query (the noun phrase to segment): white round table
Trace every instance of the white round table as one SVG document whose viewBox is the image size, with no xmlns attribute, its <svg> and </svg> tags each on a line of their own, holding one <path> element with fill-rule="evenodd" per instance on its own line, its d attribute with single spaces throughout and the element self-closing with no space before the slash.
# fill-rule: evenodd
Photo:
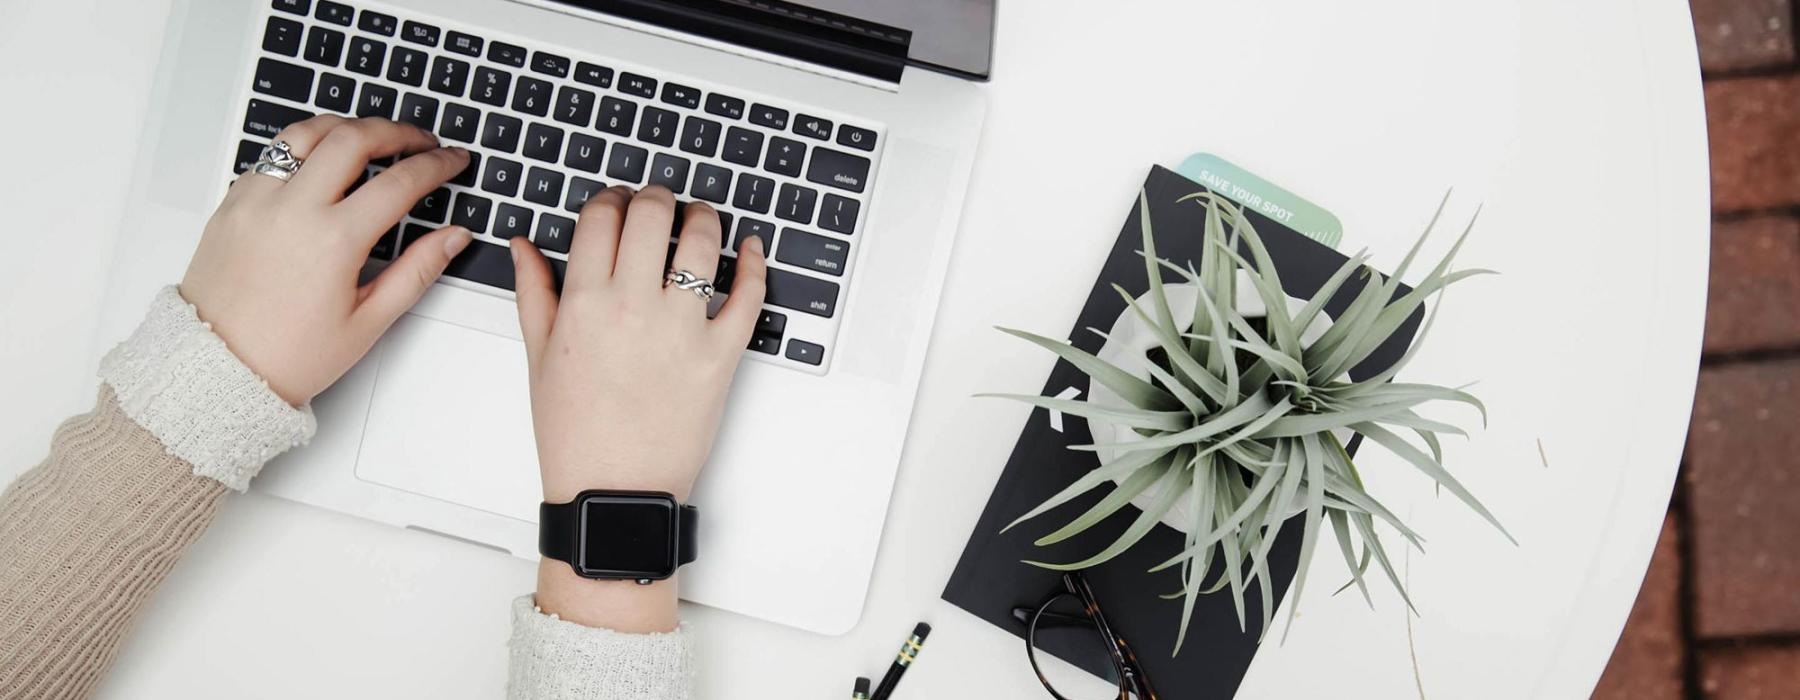
<svg viewBox="0 0 1800 700">
<path fill-rule="evenodd" d="M 1486 205 L 1462 262 L 1502 272 L 1458 286 L 1408 378 L 1474 387 L 1491 407 L 1492 423 L 1448 447 L 1448 463 L 1520 539 L 1516 548 L 1392 457 L 1370 449 L 1361 460 L 1372 488 L 1429 539 L 1430 552 L 1404 558 L 1419 616 L 1411 619 L 1383 584 L 1373 609 L 1328 585 L 1308 586 L 1292 636 L 1263 644 L 1239 697 L 1515 697 L 1585 697 L 1601 673 L 1634 599 L 1670 493 L 1685 432 L 1699 350 L 1707 265 L 1708 183 L 1700 84 L 1688 11 L 1683 3 L 1340 1 L 1097 3 L 1036 0 L 1001 7 L 989 120 L 865 616 L 850 635 L 827 638 L 691 605 L 685 614 L 701 636 L 701 697 L 845 698 L 854 675 L 878 676 L 915 620 L 930 620 L 936 631 L 896 698 L 1042 697 L 1016 639 L 937 598 L 1027 414 L 1019 404 L 969 398 L 975 391 L 1035 392 L 1052 358 L 990 329 L 997 323 L 1056 335 L 1069 326 L 1149 166 L 1212 151 L 1312 199 L 1343 219 L 1346 246 L 1367 247 L 1389 268 L 1450 186 L 1452 224 Z M 497 697 L 504 684 L 508 600 L 533 586 L 533 566 L 506 556 L 253 494 L 233 501 L 158 596 L 103 688 L 103 697 Z M 53 424 L 92 402 L 92 357 L 111 340 L 92 337 L 113 235 L 132 234 L 107 196 L 130 182 L 129 167 L 103 168 L 134 151 L 110 140 L 143 112 L 168 1 L 73 3 L 14 2 L 0 31 L 0 94 L 24 96 L 0 117 L 0 207 L 10 218 L 0 277 L 0 476 L 10 477 L 40 459 Z M 1321 546 L 1314 580 L 1343 581 L 1337 553 Z"/>
</svg>

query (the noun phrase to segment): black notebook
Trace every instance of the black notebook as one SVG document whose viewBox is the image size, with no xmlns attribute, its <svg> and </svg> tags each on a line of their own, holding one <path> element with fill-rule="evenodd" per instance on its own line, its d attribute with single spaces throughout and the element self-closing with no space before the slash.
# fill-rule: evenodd
<svg viewBox="0 0 1800 700">
<path fill-rule="evenodd" d="M 1084 420 L 1064 415 L 1061 431 L 1052 429 L 1047 411 L 1034 409 L 942 595 L 944 599 L 1023 638 L 1026 626 L 1011 615 L 1016 606 L 1034 606 L 1060 589 L 1060 573 L 1025 564 L 1021 560 L 1074 563 L 1110 545 L 1140 512 L 1128 507 L 1080 535 L 1046 548 L 1032 543 L 1093 505 L 1111 486 L 1105 486 L 1001 534 L 1001 529 L 1099 464 L 1094 453 L 1071 451 L 1066 446 L 1093 442 Z M 1235 693 L 1257 649 L 1263 601 L 1253 588 L 1245 593 L 1247 629 L 1241 631 L 1229 591 L 1205 595 L 1197 602 L 1184 649 L 1171 658 L 1183 601 L 1158 597 L 1181 589 L 1176 568 L 1150 575 L 1147 570 L 1183 549 L 1183 534 L 1160 524 L 1137 544 L 1110 562 L 1085 572 L 1114 630 L 1130 642 L 1159 695 L 1165 698 L 1229 698 Z M 1083 308 L 1066 338 L 1087 352 L 1097 353 L 1104 340 L 1086 328 L 1109 328 L 1126 307 L 1111 285 L 1118 284 L 1135 297 L 1147 291 L 1138 206 L 1135 201 Z M 1160 166 L 1153 168 L 1143 186 L 1159 256 L 1179 264 L 1200 263 L 1205 206 L 1177 199 L 1206 188 Z M 1347 259 L 1344 255 L 1254 212 L 1245 213 L 1265 243 L 1288 295 L 1308 300 Z M 1276 606 L 1287 589 L 1297 565 L 1301 523 L 1289 522 L 1269 556 Z M 1420 310 L 1350 375 L 1359 379 L 1377 373 L 1399 361 L 1424 318 Z M 1086 395 L 1089 379 L 1067 362 L 1058 359 L 1041 394 L 1052 397 L 1071 387 Z M 1332 318 L 1343 312 L 1367 281 L 1359 275 L 1346 282 L 1324 308 Z M 1100 676 L 1105 667 L 1067 659 Z M 1046 351 L 1019 340 L 1020 354 Z M 1282 620 L 1278 619 L 1267 643 L 1278 643 Z M 1165 270 L 1164 283 L 1185 281 Z M 1027 664 L 1022 643 L 1017 663 Z M 1025 329 L 1054 337 L 1049 329 Z M 1334 586 L 1342 582 L 1318 581 L 1314 585 Z M 1321 550 L 1335 550 L 1322 541 Z"/>
</svg>

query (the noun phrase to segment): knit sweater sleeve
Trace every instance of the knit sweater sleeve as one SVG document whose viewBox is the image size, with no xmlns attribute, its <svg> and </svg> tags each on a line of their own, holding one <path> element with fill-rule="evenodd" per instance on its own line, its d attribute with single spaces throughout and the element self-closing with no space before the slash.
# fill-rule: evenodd
<svg viewBox="0 0 1800 700">
<path fill-rule="evenodd" d="M 309 408 L 288 406 L 234 355 L 171 286 L 158 294 L 140 327 L 101 362 L 102 387 L 93 410 L 64 423 L 54 435 L 47 458 L 0 492 L 0 700 L 88 698 L 144 607 L 188 546 L 201 536 L 229 491 L 244 489 L 266 461 L 311 437 L 315 423 Z M 514 627 L 509 695 L 520 700 L 556 698 L 687 698 L 691 672 L 688 632 L 638 636 L 578 626 L 537 611 L 527 597 L 513 605 Z"/>
</svg>

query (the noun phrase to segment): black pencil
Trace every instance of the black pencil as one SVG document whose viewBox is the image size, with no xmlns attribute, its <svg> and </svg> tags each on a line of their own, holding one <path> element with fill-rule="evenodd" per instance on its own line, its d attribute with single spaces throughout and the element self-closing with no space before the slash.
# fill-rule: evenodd
<svg viewBox="0 0 1800 700">
<path fill-rule="evenodd" d="M 911 635 L 903 644 L 890 668 L 882 679 L 871 700 L 887 700 L 907 668 L 913 663 L 922 650 L 922 645 L 932 629 L 928 623 L 920 622 L 915 627 Z"/>
</svg>

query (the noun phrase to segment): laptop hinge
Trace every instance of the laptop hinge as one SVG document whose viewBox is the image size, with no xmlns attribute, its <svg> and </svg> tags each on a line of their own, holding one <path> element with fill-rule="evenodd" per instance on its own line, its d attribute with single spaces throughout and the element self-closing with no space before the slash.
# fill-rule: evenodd
<svg viewBox="0 0 1800 700">
<path fill-rule="evenodd" d="M 887 82 L 898 83 L 906 64 L 912 32 L 778 0 L 549 0 L 553 4 L 571 6 L 736 45 Z"/>
</svg>

